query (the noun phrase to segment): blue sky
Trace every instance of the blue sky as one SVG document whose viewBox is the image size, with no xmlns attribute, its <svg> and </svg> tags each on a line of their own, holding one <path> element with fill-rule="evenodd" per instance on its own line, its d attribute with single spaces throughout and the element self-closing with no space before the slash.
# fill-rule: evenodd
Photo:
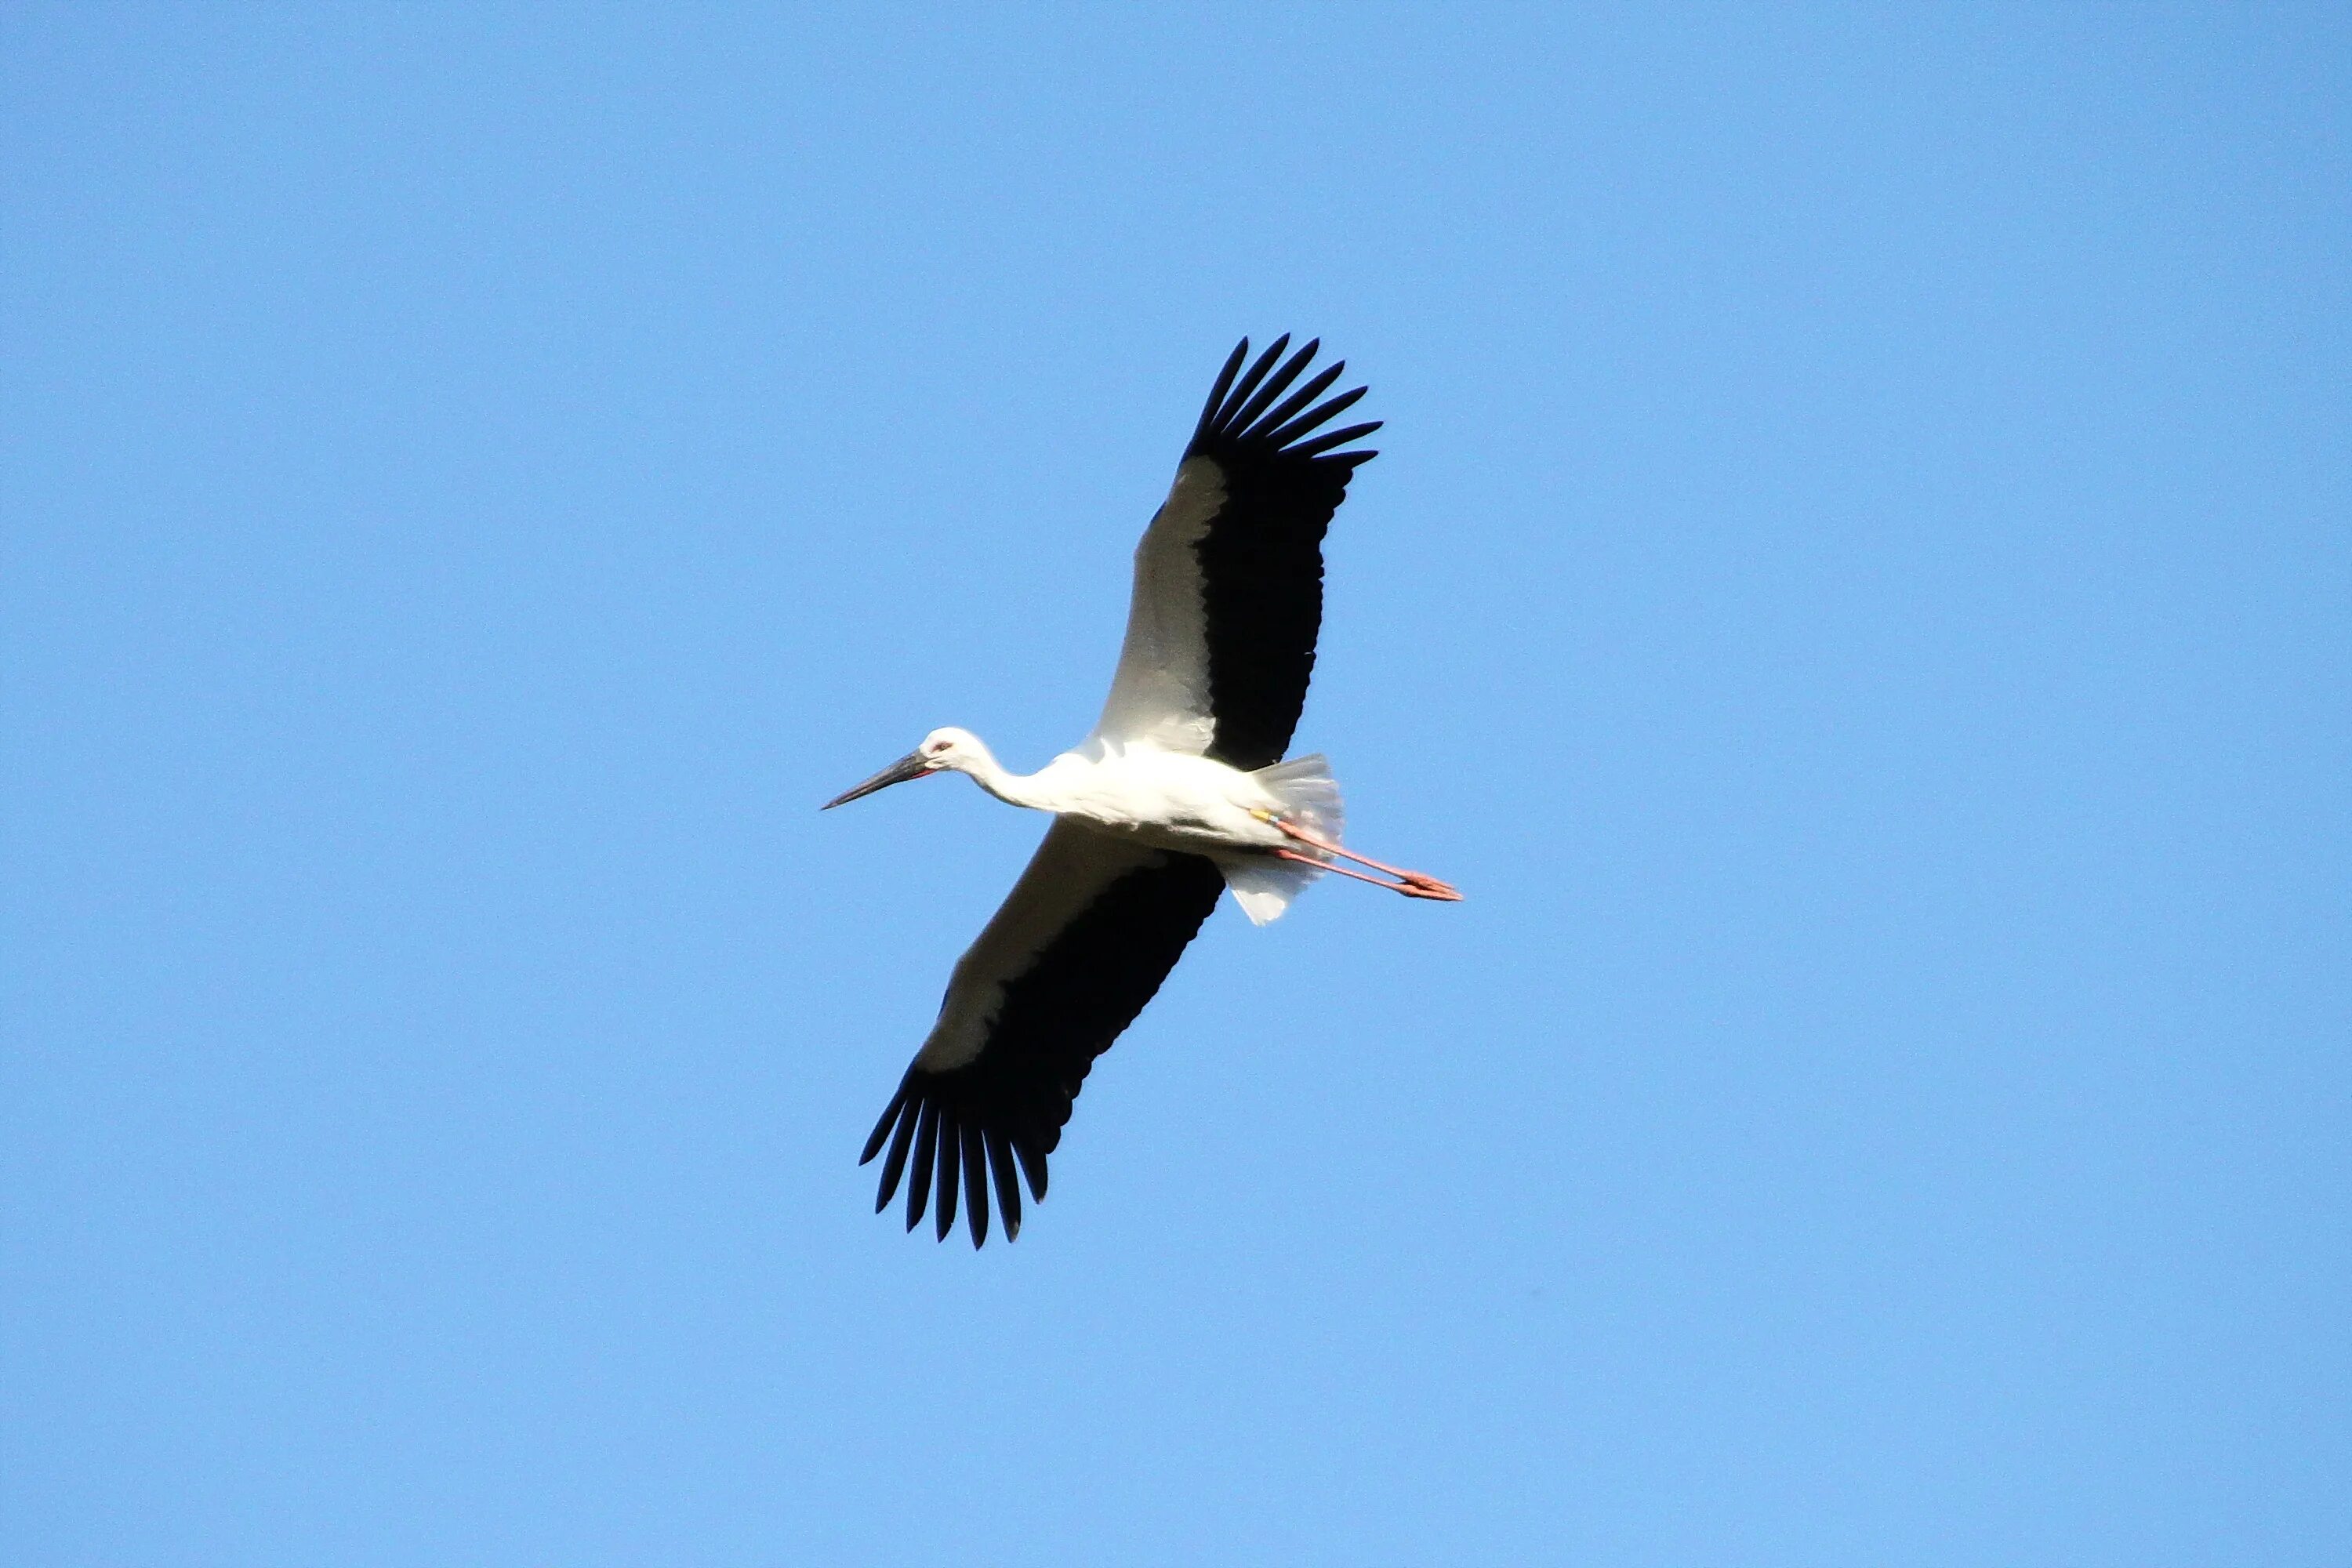
<svg viewBox="0 0 2352 1568">
<path fill-rule="evenodd" d="M 2339 1563 L 2352 1556 L 2352 30 L 2337 8 L 1826 7 L 908 11 L 867 20 L 768 9 L 15 7 L 0 19 L 0 697 L 6 716 L 0 971 L 0 1555 L 16 1563 Z M 1389 423 L 1332 533 L 1323 658 L 1298 744 L 1333 756 L 1360 844 L 1464 885 L 1451 909 L 1328 883 L 1264 931 L 1225 909 L 1091 1084 L 1022 1241 L 978 1254 L 899 1235 L 853 1161 L 963 948 L 1028 854 L 1041 824 L 953 783 L 814 808 L 942 722 L 1034 767 L 1092 721 L 1118 639 L 1127 558 L 1224 351 L 1285 331 L 1323 336 Z"/>
</svg>

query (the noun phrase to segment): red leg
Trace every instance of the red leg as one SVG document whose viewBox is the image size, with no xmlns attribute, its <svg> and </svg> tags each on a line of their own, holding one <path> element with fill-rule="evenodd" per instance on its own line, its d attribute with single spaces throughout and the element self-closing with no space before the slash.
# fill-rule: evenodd
<svg viewBox="0 0 2352 1568">
<path fill-rule="evenodd" d="M 1412 895 L 1459 902 L 1462 895 L 1447 882 L 1422 873 L 1391 866 L 1330 843 L 1281 817 L 1269 816 L 1266 819 L 1286 835 L 1329 855 L 1341 857 L 1398 878 L 1404 885 L 1396 890 L 1416 889 Z M 1360 879 L 1378 882 L 1378 879 Z"/>
<path fill-rule="evenodd" d="M 1276 858 L 1313 866 L 1322 870 L 1349 878 L 1409 897 L 1460 902 L 1463 896 L 1448 885 L 1407 873 L 1408 880 L 1393 882 L 1360 872 L 1319 858 L 1287 849 L 1276 848 L 1267 852 Z"/>
</svg>

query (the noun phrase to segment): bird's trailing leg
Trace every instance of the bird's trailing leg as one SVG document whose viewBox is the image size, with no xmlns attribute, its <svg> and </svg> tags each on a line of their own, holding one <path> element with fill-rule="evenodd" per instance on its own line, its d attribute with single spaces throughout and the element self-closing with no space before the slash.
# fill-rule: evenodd
<svg viewBox="0 0 2352 1568">
<path fill-rule="evenodd" d="M 1434 879 L 1423 879 L 1418 882 L 1392 881 L 1349 868 L 1318 856 L 1281 848 L 1265 851 L 1275 858 L 1311 866 L 1320 870 L 1353 879 L 1410 897 L 1457 901 L 1463 897 L 1460 893 L 1443 884 L 1431 885 Z"/>
<path fill-rule="evenodd" d="M 1450 884 L 1423 873 L 1396 868 L 1350 851 L 1272 813 L 1259 813 L 1260 817 L 1296 841 L 1328 855 L 1353 861 L 1397 879 L 1394 882 L 1352 870 L 1318 858 L 1279 848 L 1272 852 L 1278 858 L 1318 865 L 1327 869 L 1396 891 L 1405 896 L 1447 901 L 1462 901 L 1463 895 Z"/>
</svg>

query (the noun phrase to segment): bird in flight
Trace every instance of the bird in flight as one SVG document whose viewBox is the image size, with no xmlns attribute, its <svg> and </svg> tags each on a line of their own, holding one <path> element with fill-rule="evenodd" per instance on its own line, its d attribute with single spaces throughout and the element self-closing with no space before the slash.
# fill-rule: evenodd
<svg viewBox="0 0 2352 1568">
<path fill-rule="evenodd" d="M 1167 497 L 1136 548 L 1129 623 L 1110 693 L 1092 734 L 1032 775 L 1009 773 L 974 734 L 956 727 L 932 731 L 916 750 L 828 803 L 826 810 L 899 783 L 957 771 L 999 799 L 1055 816 L 1006 900 L 954 968 L 938 1018 L 864 1148 L 861 1164 L 885 1153 L 876 1212 L 907 1182 L 906 1226 L 912 1231 L 929 1207 L 944 1241 L 961 1205 L 976 1248 L 988 1237 L 991 1189 L 1008 1239 L 1020 1231 L 1024 1176 L 1034 1202 L 1045 1196 L 1048 1163 L 1088 1071 L 1155 994 L 1225 889 L 1256 925 L 1276 919 L 1306 884 L 1328 870 L 1421 900 L 1459 900 L 1451 885 L 1342 848 L 1342 799 L 1322 755 L 1283 760 L 1306 699 L 1322 610 L 1322 540 L 1355 469 L 1376 453 L 1351 446 L 1379 423 L 1322 428 L 1364 396 L 1362 386 L 1318 402 L 1345 370 L 1340 361 L 1299 382 L 1320 345 L 1312 341 L 1286 358 L 1286 334 L 1253 361 L 1244 338 L 1219 373 Z"/>
</svg>

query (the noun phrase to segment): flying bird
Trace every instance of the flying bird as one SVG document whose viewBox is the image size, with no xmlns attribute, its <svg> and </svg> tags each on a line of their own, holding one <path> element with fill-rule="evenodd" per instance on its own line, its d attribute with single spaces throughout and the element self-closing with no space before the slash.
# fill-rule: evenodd
<svg viewBox="0 0 2352 1568">
<path fill-rule="evenodd" d="M 1244 338 L 1219 373 L 1168 495 L 1136 548 L 1129 623 L 1110 693 L 1091 735 L 1032 775 L 1009 773 L 974 734 L 956 727 L 932 731 L 916 750 L 828 803 L 826 810 L 897 784 L 961 772 L 996 798 L 1055 817 L 1007 900 L 954 968 L 938 1018 L 864 1148 L 861 1164 L 885 1153 L 876 1212 L 885 1209 L 907 1177 L 906 1226 L 912 1231 L 930 1206 L 944 1241 L 961 1205 L 976 1248 L 987 1238 L 992 1188 L 1007 1238 L 1019 1235 L 1024 1176 L 1034 1202 L 1045 1196 L 1048 1162 L 1092 1064 L 1139 1014 L 1226 889 L 1255 925 L 1276 919 L 1306 884 L 1328 870 L 1421 900 L 1458 900 L 1451 885 L 1342 848 L 1342 798 L 1321 754 L 1283 760 L 1306 699 L 1322 610 L 1322 540 L 1356 468 L 1376 454 L 1350 445 L 1380 427 L 1377 421 L 1323 430 L 1365 395 L 1361 386 L 1318 402 L 1345 370 L 1340 361 L 1299 382 L 1320 345 L 1312 341 L 1286 359 L 1286 334 L 1252 362 Z"/>
</svg>

